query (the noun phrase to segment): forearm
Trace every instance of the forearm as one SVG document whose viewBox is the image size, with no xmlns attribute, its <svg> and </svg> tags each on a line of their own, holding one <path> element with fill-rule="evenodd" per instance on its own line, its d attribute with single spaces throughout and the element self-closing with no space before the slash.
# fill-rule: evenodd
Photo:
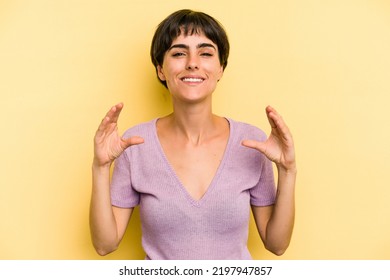
<svg viewBox="0 0 390 280">
<path fill-rule="evenodd" d="M 93 181 L 90 209 L 90 226 L 92 241 L 97 252 L 102 255 L 108 254 L 116 249 L 119 243 L 116 223 L 111 204 L 109 184 L 110 184 L 110 166 L 100 167 L 93 165 L 92 169 Z"/>
<path fill-rule="evenodd" d="M 295 169 L 288 171 L 278 168 L 278 182 L 276 199 L 272 214 L 268 222 L 267 227 L 265 246 L 271 251 L 278 255 L 282 255 L 289 245 L 293 231 L 295 215 L 295 186 L 297 170 Z"/>
</svg>

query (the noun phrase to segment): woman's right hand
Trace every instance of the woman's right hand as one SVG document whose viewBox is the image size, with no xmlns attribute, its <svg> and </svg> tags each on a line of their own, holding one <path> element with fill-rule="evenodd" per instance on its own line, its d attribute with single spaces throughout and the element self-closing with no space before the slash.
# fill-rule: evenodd
<svg viewBox="0 0 390 280">
<path fill-rule="evenodd" d="M 115 159 L 120 156 L 123 151 L 130 146 L 140 144 L 144 142 L 143 138 L 137 136 L 131 137 L 127 139 L 122 138 L 118 133 L 118 129 L 117 122 L 121 111 L 123 107 L 123 103 L 119 103 L 111 108 L 110 110 L 103 119 L 95 135 L 94 140 L 94 159 L 93 164 L 98 167 L 110 166 Z"/>
</svg>

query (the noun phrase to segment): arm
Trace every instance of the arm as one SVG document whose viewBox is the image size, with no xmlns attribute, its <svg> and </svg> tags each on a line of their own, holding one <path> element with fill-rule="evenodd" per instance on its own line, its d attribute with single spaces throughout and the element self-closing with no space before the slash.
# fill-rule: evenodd
<svg viewBox="0 0 390 280">
<path fill-rule="evenodd" d="M 111 206 L 110 189 L 110 167 L 114 160 L 129 146 L 143 143 L 143 139 L 139 137 L 132 137 L 128 139 L 124 139 L 118 135 L 117 121 L 124 104 L 118 104 L 110 109 L 102 121 L 95 135 L 94 142 L 94 158 L 92 168 L 92 192 L 90 206 L 90 226 L 92 241 L 97 252 L 101 255 L 105 255 L 115 250 L 123 237 L 133 209 L 129 209 L 119 208 Z"/>
<path fill-rule="evenodd" d="M 278 172 L 278 178 L 276 200 L 274 206 L 260 207 L 253 206 L 252 209 L 259 234 L 266 248 L 270 251 L 277 255 L 282 255 L 289 245 L 291 238 L 294 224 L 295 210 L 295 184 L 297 171 L 296 166 L 294 145 L 291 133 L 280 115 L 272 107 L 267 107 L 266 111 L 268 119 L 272 129 L 270 136 L 265 142 L 260 142 L 252 140 L 245 140 L 242 144 L 247 147 L 256 149 L 276 164 Z"/>
</svg>

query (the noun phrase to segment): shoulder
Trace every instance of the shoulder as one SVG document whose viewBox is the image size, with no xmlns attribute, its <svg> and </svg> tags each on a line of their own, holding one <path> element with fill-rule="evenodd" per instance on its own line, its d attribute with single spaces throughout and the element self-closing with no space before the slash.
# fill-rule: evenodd
<svg viewBox="0 0 390 280">
<path fill-rule="evenodd" d="M 125 151 L 130 161 L 135 159 L 135 160 L 139 161 L 141 156 L 142 157 L 149 162 L 151 160 L 145 155 L 153 153 L 151 151 L 156 151 L 158 146 L 157 143 L 157 138 L 155 126 L 157 119 L 152 120 L 148 121 L 137 124 L 129 128 L 123 133 L 122 138 L 129 138 L 135 136 L 140 137 L 144 139 L 144 143 L 137 145 L 133 145 L 127 148 Z"/>
<path fill-rule="evenodd" d="M 240 137 L 241 138 L 259 140 L 264 141 L 267 137 L 266 133 L 261 129 L 254 125 L 245 122 L 239 121 L 234 120 L 230 118 L 227 118 L 230 124 L 231 132 L 232 134 Z"/>
</svg>

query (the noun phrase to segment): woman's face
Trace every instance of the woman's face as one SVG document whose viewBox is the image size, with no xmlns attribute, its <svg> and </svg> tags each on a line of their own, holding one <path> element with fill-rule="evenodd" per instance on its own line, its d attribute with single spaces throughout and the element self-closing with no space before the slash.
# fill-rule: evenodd
<svg viewBox="0 0 390 280">
<path fill-rule="evenodd" d="M 159 78 L 167 83 L 167 86 L 173 98 L 178 98 L 190 102 L 198 102 L 207 98 L 211 97 L 212 92 L 215 90 L 217 83 L 221 78 L 223 74 L 223 68 L 220 64 L 217 45 L 201 33 L 186 36 L 182 35 L 178 36 L 172 43 L 171 47 L 166 52 L 164 58 L 163 65 L 157 67 Z"/>
</svg>

